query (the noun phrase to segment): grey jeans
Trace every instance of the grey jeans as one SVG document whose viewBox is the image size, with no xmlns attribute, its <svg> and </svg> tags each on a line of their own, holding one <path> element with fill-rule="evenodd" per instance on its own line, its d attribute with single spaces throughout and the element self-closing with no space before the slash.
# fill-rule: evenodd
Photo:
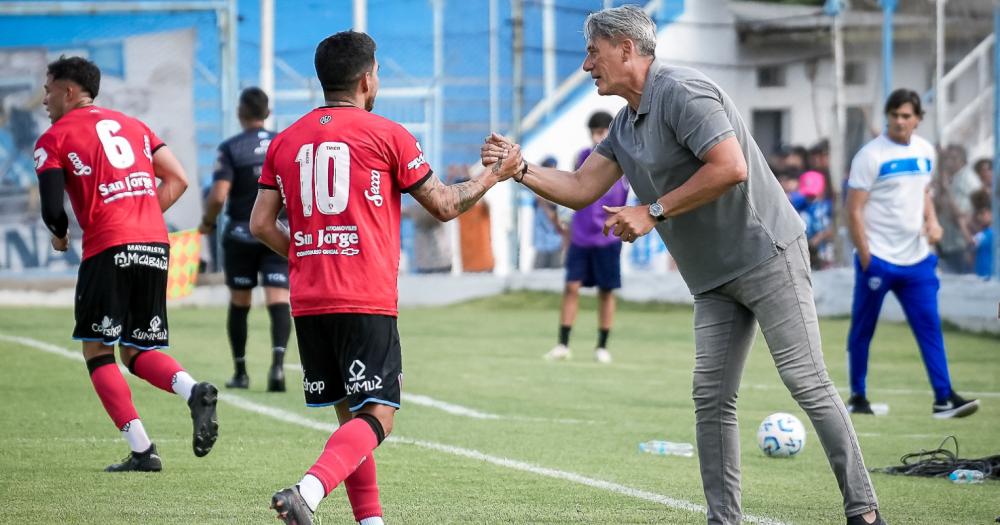
<svg viewBox="0 0 1000 525">
<path fill-rule="evenodd" d="M 696 356 L 693 383 L 693 396 L 696 413 L 696 433 L 703 487 L 707 502 L 709 524 L 739 524 L 741 519 L 740 447 L 736 407 L 736 400 L 743 370 L 759 324 L 782 381 L 812 422 L 842 492 L 846 517 L 862 514 L 877 508 L 877 500 L 863 460 L 857 437 L 846 409 L 828 375 L 823 358 L 818 321 L 813 296 L 807 243 L 803 235 L 775 256 L 739 277 L 717 288 L 695 296 L 694 309 Z"/>
</svg>

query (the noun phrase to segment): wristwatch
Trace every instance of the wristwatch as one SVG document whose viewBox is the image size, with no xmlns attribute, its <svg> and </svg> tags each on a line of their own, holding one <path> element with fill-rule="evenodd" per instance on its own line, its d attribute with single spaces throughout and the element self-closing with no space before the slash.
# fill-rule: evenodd
<svg viewBox="0 0 1000 525">
<path fill-rule="evenodd" d="M 665 221 L 667 217 L 664 215 L 665 211 L 662 205 L 658 201 L 654 201 L 648 208 L 649 214 L 658 222 Z"/>
</svg>

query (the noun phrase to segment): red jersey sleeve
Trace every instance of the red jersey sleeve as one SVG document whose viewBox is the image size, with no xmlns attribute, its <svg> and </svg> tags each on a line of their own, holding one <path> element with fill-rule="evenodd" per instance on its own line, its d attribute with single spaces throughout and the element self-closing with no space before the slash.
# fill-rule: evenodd
<svg viewBox="0 0 1000 525">
<path fill-rule="evenodd" d="M 266 152 L 261 174 L 258 180 L 258 186 L 273 189 L 277 189 L 278 187 L 274 165 L 274 159 L 277 145 L 279 141 L 276 139 L 272 140 Z"/>
<path fill-rule="evenodd" d="M 416 139 L 402 126 L 396 126 L 392 135 L 393 152 L 396 156 L 394 176 L 401 191 L 405 193 L 417 186 L 430 176 L 432 171 L 424 157 L 421 147 Z"/>
<path fill-rule="evenodd" d="M 160 148 L 166 145 L 152 130 L 145 122 L 138 121 L 143 129 L 144 135 L 144 141 L 143 148 L 147 158 L 152 159 L 152 155 Z"/>
<path fill-rule="evenodd" d="M 53 134 L 47 131 L 37 140 L 33 156 L 35 165 L 36 173 L 40 174 L 47 170 L 63 168 L 59 151 L 59 139 Z"/>
</svg>

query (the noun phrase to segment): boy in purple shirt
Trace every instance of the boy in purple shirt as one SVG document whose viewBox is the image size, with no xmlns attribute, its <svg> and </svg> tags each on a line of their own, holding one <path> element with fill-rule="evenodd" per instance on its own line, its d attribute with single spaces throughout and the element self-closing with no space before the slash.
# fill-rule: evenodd
<svg viewBox="0 0 1000 525">
<path fill-rule="evenodd" d="M 617 207 L 625 205 L 629 189 L 623 177 L 602 197 L 590 205 L 575 212 L 572 219 L 570 244 L 566 257 L 566 281 L 562 302 L 558 344 L 544 356 L 549 360 L 562 360 L 572 357 L 568 345 L 570 332 L 578 311 L 580 287 L 598 286 L 599 304 L 599 333 L 594 355 L 596 362 L 607 364 L 611 362 L 611 356 L 607 349 L 607 341 L 612 324 L 616 305 L 613 290 L 621 287 L 620 261 L 621 239 L 615 236 L 605 236 L 603 231 L 608 215 L 601 206 Z M 607 135 L 613 117 L 607 112 L 600 111 L 593 114 L 588 123 L 594 147 L 600 143 Z M 586 148 L 578 155 L 575 168 L 579 167 L 592 152 L 592 148 Z"/>
</svg>

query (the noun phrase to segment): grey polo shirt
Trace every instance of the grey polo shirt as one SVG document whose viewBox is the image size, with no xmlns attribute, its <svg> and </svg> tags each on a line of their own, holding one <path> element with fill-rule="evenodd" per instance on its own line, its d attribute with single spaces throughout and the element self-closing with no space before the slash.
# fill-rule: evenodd
<svg viewBox="0 0 1000 525">
<path fill-rule="evenodd" d="M 770 169 L 731 99 L 710 79 L 694 69 L 666 66 L 654 61 L 647 76 L 638 111 L 626 106 L 613 119 L 609 135 L 594 151 L 620 165 L 641 203 L 649 204 L 682 185 L 705 163 L 701 161 L 709 150 L 724 139 L 736 135 L 749 168 L 747 180 L 731 188 L 715 201 L 660 223 L 656 229 L 666 244 L 692 294 L 709 291 L 739 276 L 777 254 L 804 233 L 804 226 Z"/>
</svg>

